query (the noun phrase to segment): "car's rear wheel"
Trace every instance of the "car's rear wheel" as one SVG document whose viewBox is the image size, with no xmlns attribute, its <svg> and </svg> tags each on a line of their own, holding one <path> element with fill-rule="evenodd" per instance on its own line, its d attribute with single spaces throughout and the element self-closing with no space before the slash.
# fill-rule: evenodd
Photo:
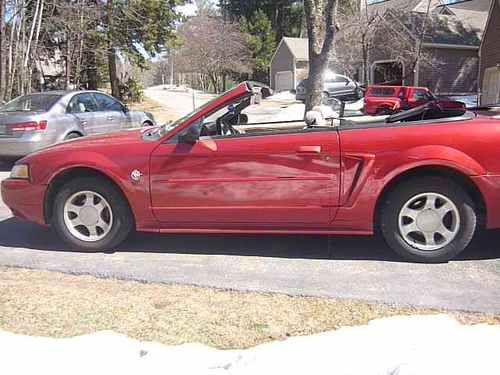
<svg viewBox="0 0 500 375">
<path fill-rule="evenodd" d="M 417 179 L 413 179 L 399 185 L 391 191 L 383 203 L 380 222 L 382 232 L 389 246 L 405 258 L 412 261 L 433 263 L 451 260 L 468 246 L 473 238 L 478 226 L 478 214 L 472 198 L 454 181 L 440 177 L 422 177 Z"/>
<path fill-rule="evenodd" d="M 82 177 L 69 182 L 60 189 L 55 197 L 51 224 L 60 237 L 74 249 L 89 251 L 98 251 L 111 250 L 122 242 L 129 234 L 133 227 L 133 216 L 127 203 L 118 189 L 104 179 L 92 177 Z"/>
</svg>

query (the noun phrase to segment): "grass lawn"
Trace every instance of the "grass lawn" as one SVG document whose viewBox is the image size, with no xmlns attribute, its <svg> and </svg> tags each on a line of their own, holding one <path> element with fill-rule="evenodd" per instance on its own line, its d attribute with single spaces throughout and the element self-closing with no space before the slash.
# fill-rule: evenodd
<svg viewBox="0 0 500 375">
<path fill-rule="evenodd" d="M 140 340 L 174 344 L 197 342 L 224 349 L 246 348 L 261 343 L 297 335 L 308 335 L 344 326 L 365 324 L 372 319 L 397 315 L 420 314 L 434 314 L 436 310 L 339 300 L 290 296 L 277 294 L 245 293 L 175 285 L 152 284 L 95 278 L 90 276 L 73 276 L 60 273 L 7 268 L 0 268 L 0 330 L 29 335 L 63 337 L 85 334 L 103 330 L 112 330 Z M 451 313 L 462 322 L 500 324 L 500 316 L 465 313 Z"/>
</svg>

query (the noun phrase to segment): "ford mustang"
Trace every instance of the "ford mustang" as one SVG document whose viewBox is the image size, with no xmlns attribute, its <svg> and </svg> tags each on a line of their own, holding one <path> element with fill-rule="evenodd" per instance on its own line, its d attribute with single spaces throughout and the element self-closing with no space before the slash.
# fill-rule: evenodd
<svg viewBox="0 0 500 375">
<path fill-rule="evenodd" d="M 40 150 L 18 161 L 1 188 L 3 199 L 15 216 L 50 227 L 73 248 L 89 251 L 110 250 L 124 241 L 132 230 L 160 233 L 222 233 L 350 235 L 370 235 L 380 232 L 392 248 L 407 259 L 425 262 L 443 262 L 451 259 L 468 247 L 475 235 L 484 228 L 500 228 L 500 121 L 475 115 L 463 109 L 446 109 L 434 102 L 390 116 L 343 118 L 341 109 L 328 118 L 321 107 L 307 113 L 304 120 L 252 122 L 252 109 L 260 102 L 251 84 L 243 83 L 170 125 L 72 140 Z"/>
</svg>

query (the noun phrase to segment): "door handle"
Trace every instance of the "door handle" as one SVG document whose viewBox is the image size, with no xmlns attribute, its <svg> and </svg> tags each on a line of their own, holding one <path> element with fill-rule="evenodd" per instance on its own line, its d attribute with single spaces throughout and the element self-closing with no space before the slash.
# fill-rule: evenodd
<svg viewBox="0 0 500 375">
<path fill-rule="evenodd" d="M 106 119 L 108 119 L 110 121 L 114 120 L 114 117 L 110 116 Z"/>
<path fill-rule="evenodd" d="M 79 122 L 81 123 L 80 124 L 83 126 L 87 125 L 87 121 L 83 120 Z"/>
<path fill-rule="evenodd" d="M 321 146 L 300 146 L 297 151 L 297 153 L 302 154 L 320 154 L 321 152 Z"/>
</svg>

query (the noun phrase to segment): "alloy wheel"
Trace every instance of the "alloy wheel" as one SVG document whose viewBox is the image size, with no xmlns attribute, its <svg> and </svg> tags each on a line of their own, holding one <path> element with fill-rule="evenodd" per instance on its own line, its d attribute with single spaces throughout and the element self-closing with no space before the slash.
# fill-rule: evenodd
<svg viewBox="0 0 500 375">
<path fill-rule="evenodd" d="M 103 239 L 110 231 L 113 225 L 113 213 L 110 205 L 104 197 L 96 192 L 88 191 L 81 191 L 70 196 L 66 201 L 64 207 L 64 222 L 68 230 L 73 236 L 82 241 L 89 242 L 95 242 Z"/>
<path fill-rule="evenodd" d="M 443 195 L 435 193 L 423 193 L 415 196 L 410 199 L 405 203 L 400 211 L 398 221 L 400 234 L 406 243 L 417 249 L 424 251 L 433 251 L 441 249 L 453 241 L 456 237 L 460 228 L 460 215 L 457 206 L 447 197 Z"/>
</svg>

